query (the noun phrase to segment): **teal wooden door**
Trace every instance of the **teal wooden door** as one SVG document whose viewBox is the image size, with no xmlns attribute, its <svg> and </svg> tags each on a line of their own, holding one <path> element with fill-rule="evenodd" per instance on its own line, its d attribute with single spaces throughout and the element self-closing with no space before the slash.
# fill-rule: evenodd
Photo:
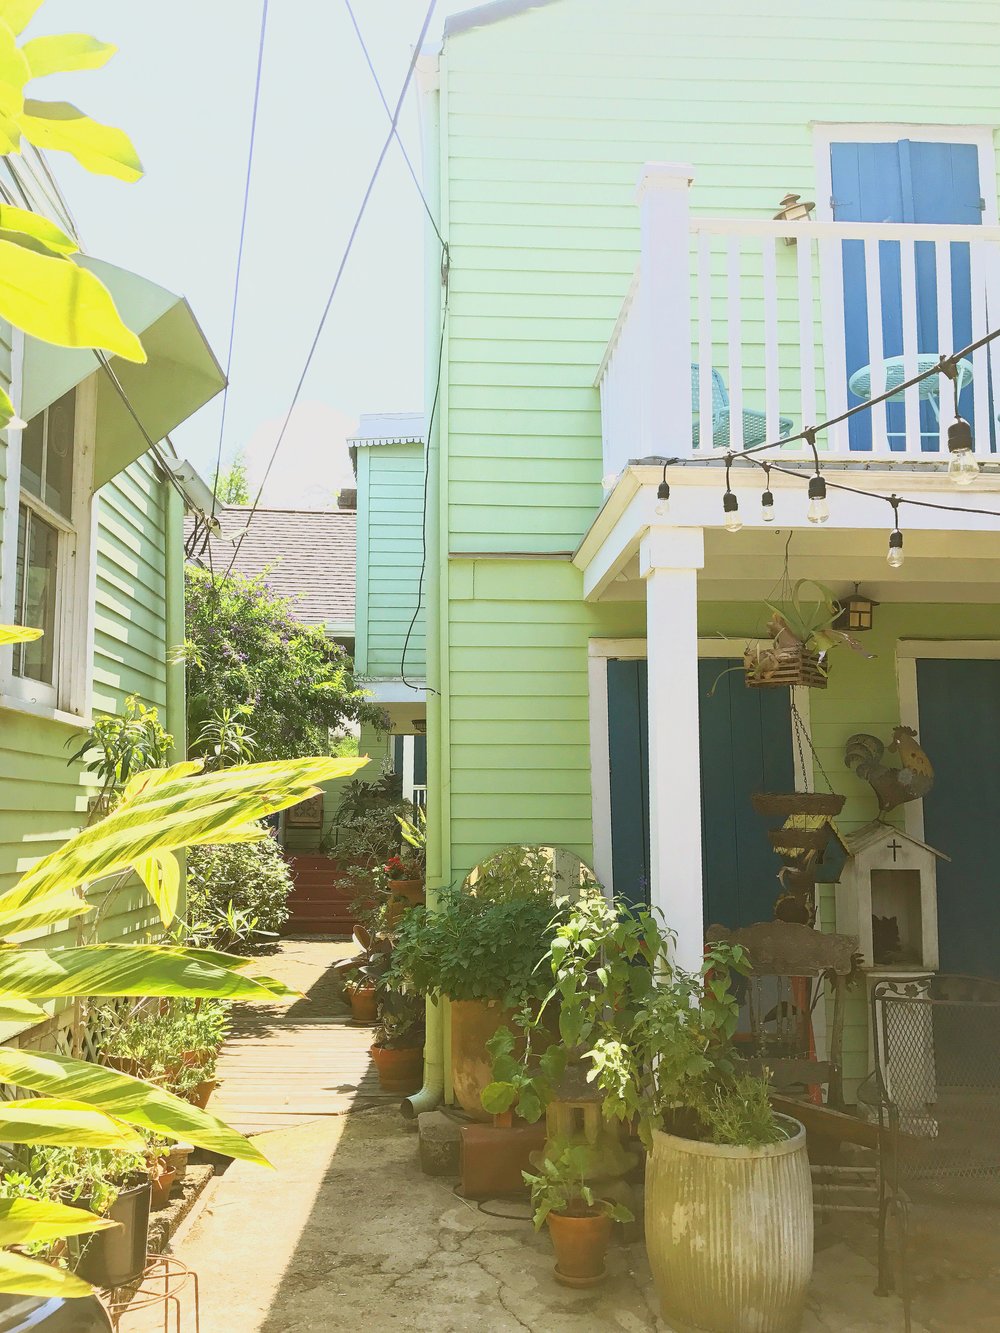
<svg viewBox="0 0 1000 1333">
<path fill-rule="evenodd" d="M 925 840 L 952 859 L 938 862 L 937 872 L 940 970 L 1000 978 L 1000 887 L 994 838 L 1000 801 L 1000 661 L 924 659 L 916 663 L 921 743 L 935 768 L 935 785 L 923 802 Z"/>
<path fill-rule="evenodd" d="M 758 790 L 787 791 L 795 789 L 789 694 L 786 690 L 747 689 L 739 660 L 706 659 L 699 663 L 704 907 L 706 924 L 716 922 L 732 928 L 771 918 L 778 887 L 775 877 L 780 864 L 769 846 L 767 822 L 753 811 L 749 797 Z M 608 693 L 612 823 L 612 861 L 615 893 L 632 901 L 649 902 L 648 752 L 647 735 L 647 663 L 643 660 L 608 662 Z"/>
</svg>

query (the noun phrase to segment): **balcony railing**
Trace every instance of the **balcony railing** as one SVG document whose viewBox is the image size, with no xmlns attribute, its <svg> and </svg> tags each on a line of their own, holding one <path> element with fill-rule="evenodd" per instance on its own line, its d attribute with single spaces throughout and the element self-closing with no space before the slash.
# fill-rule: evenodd
<svg viewBox="0 0 1000 1333">
<path fill-rule="evenodd" d="M 616 473 L 635 457 L 701 457 L 771 441 L 839 415 L 904 381 L 1000 324 L 1000 226 L 792 222 L 691 216 L 688 207 L 689 169 L 649 164 L 640 187 L 641 258 L 600 368 L 605 472 Z M 816 442 L 827 458 L 916 464 L 940 462 L 954 411 L 954 388 L 944 375 L 938 375 L 825 431 Z M 959 366 L 960 412 L 972 423 L 978 456 L 996 457 L 1000 345 L 977 350 Z M 801 442 L 775 452 L 775 459 L 809 452 Z"/>
</svg>

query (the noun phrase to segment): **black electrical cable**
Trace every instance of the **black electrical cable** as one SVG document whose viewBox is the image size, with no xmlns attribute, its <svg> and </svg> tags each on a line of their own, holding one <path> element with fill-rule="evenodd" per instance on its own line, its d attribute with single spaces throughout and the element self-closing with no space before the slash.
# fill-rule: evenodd
<svg viewBox="0 0 1000 1333">
<path fill-rule="evenodd" d="M 244 251 L 261 87 L 269 0 L 263 0 L 258 45 L 257 59 L 241 217 L 236 263 L 225 375 L 225 384 L 223 389 L 216 462 L 212 488 L 212 518 L 216 513 L 222 454 L 235 335 L 242 266 Z"/>
<path fill-rule="evenodd" d="M 286 434 L 295 407 L 298 401 L 354 244 L 384 162 L 394 138 L 405 97 L 411 83 L 417 60 L 436 7 L 436 0 L 431 0 L 414 48 L 393 114 L 390 127 L 365 190 L 304 364 L 251 509 L 246 526 L 235 545 L 233 554 L 224 576 L 224 580 L 230 576 L 244 539 L 251 526 L 272 468 Z"/>
</svg>

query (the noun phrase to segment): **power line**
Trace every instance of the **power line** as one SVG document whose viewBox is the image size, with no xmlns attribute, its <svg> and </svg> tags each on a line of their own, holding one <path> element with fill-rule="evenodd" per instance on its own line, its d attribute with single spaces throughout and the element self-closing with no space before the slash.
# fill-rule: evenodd
<svg viewBox="0 0 1000 1333">
<path fill-rule="evenodd" d="M 231 368 L 232 364 L 241 275 L 245 241 L 262 77 L 262 69 L 265 46 L 269 0 L 263 0 L 259 36 L 256 68 L 240 229 L 236 263 L 227 356 L 225 372 L 226 380 L 223 391 L 215 473 L 212 488 L 212 518 L 216 512 Z"/>
<path fill-rule="evenodd" d="M 251 526 L 272 468 L 288 428 L 295 407 L 298 401 L 349 258 L 362 221 L 386 156 L 396 134 L 399 117 L 436 5 L 436 0 L 430 1 L 393 113 L 389 131 L 376 162 L 363 196 L 304 364 L 251 509 L 246 527 L 235 544 L 233 554 L 224 575 L 224 580 L 230 576 L 244 539 Z"/>
<path fill-rule="evenodd" d="M 448 248 L 423 189 L 418 175 L 402 139 L 394 125 L 393 131 L 405 163 L 423 204 L 424 209 L 441 246 L 447 252 Z M 386 114 L 392 118 L 392 112 L 387 99 L 353 9 L 350 0 L 344 0 L 345 5 Z"/>
</svg>

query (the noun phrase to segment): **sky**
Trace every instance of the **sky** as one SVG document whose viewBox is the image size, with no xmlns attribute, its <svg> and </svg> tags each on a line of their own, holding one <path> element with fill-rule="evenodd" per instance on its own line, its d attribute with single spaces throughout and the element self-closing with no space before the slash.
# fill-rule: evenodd
<svg viewBox="0 0 1000 1333">
<path fill-rule="evenodd" d="M 227 351 L 261 9 L 260 0 L 172 0 L 168 6 L 121 0 L 47 0 L 25 35 L 83 30 L 120 47 L 106 68 L 46 80 L 35 95 L 72 101 L 90 116 L 128 130 L 144 163 L 146 177 L 135 185 L 89 175 L 63 154 L 50 156 L 88 252 L 133 270 L 187 297 L 221 364 Z M 358 207 L 389 126 L 342 0 L 270 0 L 253 175 L 223 448 L 223 466 L 242 449 L 254 484 L 261 478 L 289 404 Z M 265 490 L 264 504 L 321 506 L 352 479 L 345 441 L 363 411 L 420 411 L 423 405 L 423 213 L 419 198 L 395 144 L 383 167 L 310 372 Z M 390 104 L 394 104 L 429 0 L 351 0 Z M 220 398 L 173 433 L 174 445 L 210 482 L 219 441 Z M 418 94 L 413 81 L 400 132 L 419 171 Z M 429 32 L 437 38 L 446 15 L 470 7 L 471 0 L 440 0 Z"/>
</svg>

